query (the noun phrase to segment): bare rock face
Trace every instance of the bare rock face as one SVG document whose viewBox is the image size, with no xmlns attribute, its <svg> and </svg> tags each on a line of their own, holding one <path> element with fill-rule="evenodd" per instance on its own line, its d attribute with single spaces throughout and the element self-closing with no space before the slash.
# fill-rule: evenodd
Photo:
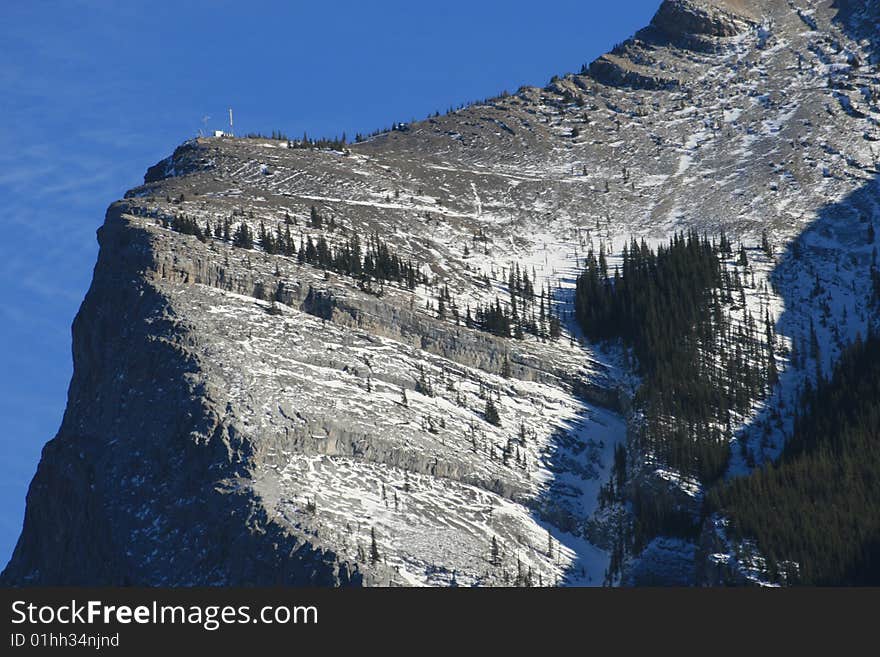
<svg viewBox="0 0 880 657">
<path fill-rule="evenodd" d="M 755 21 L 742 0 L 664 0 L 651 23 L 652 27 L 672 37 L 688 36 L 731 37 L 745 32 Z"/>
<path fill-rule="evenodd" d="M 213 405 L 214 393 L 200 371 L 193 344 L 197 339 L 164 294 L 142 275 L 151 265 L 152 246 L 147 232 L 126 227 L 115 207 L 99 232 L 101 250 L 93 284 L 73 325 L 75 374 L 61 432 L 46 446 L 29 495 L 24 532 L 3 578 L 16 584 L 99 585 L 219 585 L 236 583 L 337 585 L 361 582 L 363 577 L 328 551 L 317 549 L 291 533 L 282 533 L 271 523 L 259 501 L 238 487 L 252 449 Z"/>
<path fill-rule="evenodd" d="M 665 1 L 650 26 L 578 74 L 396 129 L 338 151 L 296 147 L 284 139 L 194 138 L 147 171 L 145 182 L 110 207 L 98 236 L 101 248 L 92 284 L 73 326 L 74 373 L 62 427 L 48 444 L 29 492 L 23 533 L 1 580 L 7 584 L 284 585 L 522 585 L 723 582 L 712 567 L 742 552 L 717 537 L 660 536 L 610 562 L 629 510 L 599 502 L 599 492 L 610 483 L 615 446 L 627 445 L 630 490 L 671 498 L 687 516 L 701 514 L 701 485 L 663 467 L 638 441 L 639 416 L 630 409 L 636 380 L 619 345 L 589 345 L 572 322 L 574 280 L 588 250 L 605 249 L 612 267 L 632 236 L 657 245 L 681 228 L 726 234 L 751 248 L 746 306 L 755 317 L 770 317 L 787 348 L 814 324 L 830 366 L 840 348 L 866 326 L 871 249 L 865 239 L 868 222 L 878 222 L 877 195 L 880 81 L 870 35 L 877 33 L 877 2 Z M 737 417 L 731 469 L 740 473 L 778 452 L 794 394 L 804 379 L 780 358 L 781 387 L 749 417 Z M 288 234 L 298 253 L 323 241 L 332 251 L 413 264 L 420 282 L 370 276 L 268 247 Z M 477 312 L 513 308 L 536 326 L 519 337 L 481 330 Z M 828 295 L 848 301 L 840 307 L 812 294 L 817 275 Z M 234 233 L 246 225 L 255 244 L 236 247 Z M 771 256 L 754 247 L 765 230 L 776 248 Z M 549 335 L 549 316 L 560 318 L 560 336 Z M 724 573 L 751 572 L 731 563 Z"/>
<path fill-rule="evenodd" d="M 170 177 L 184 175 L 198 171 L 209 169 L 213 163 L 210 157 L 189 142 L 178 147 L 170 157 L 166 158 L 149 168 L 144 177 L 145 184 L 159 182 Z"/>
<path fill-rule="evenodd" d="M 679 87 L 679 82 L 676 78 L 664 75 L 662 71 L 657 70 L 649 66 L 644 66 L 615 54 L 610 53 L 601 56 L 591 63 L 589 68 L 591 76 L 598 80 L 614 86 L 650 90 L 667 90 Z"/>
</svg>

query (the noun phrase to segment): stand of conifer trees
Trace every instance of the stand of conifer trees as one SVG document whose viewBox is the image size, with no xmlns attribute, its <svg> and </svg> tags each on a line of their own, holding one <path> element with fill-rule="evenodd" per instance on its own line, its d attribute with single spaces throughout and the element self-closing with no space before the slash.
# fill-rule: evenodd
<svg viewBox="0 0 880 657">
<path fill-rule="evenodd" d="M 217 222 L 213 232 L 208 222 L 203 231 L 194 219 L 185 215 L 176 215 L 162 220 L 163 226 L 184 234 L 194 235 L 203 242 L 211 238 L 230 242 L 238 248 L 253 249 L 258 243 L 266 253 L 296 257 L 300 264 L 310 264 L 325 270 L 330 270 L 366 281 L 372 279 L 399 283 L 413 290 L 419 284 L 429 284 L 429 280 L 410 259 L 405 259 L 398 255 L 392 246 L 382 240 L 377 233 L 370 236 L 364 249 L 361 244 L 359 235 L 355 233 L 336 247 L 332 247 L 322 232 L 315 240 L 311 235 L 301 239 L 298 248 L 291 235 L 289 225 L 285 225 L 283 231 L 279 223 L 273 234 L 261 221 L 256 239 L 247 222 L 242 222 L 233 230 L 229 218 L 222 223 Z"/>
<path fill-rule="evenodd" d="M 721 512 L 732 520 L 728 531 L 733 539 L 754 538 L 760 553 L 766 557 L 770 578 L 808 585 L 880 585 L 880 406 L 880 336 L 872 335 L 865 341 L 857 340 L 842 356 L 831 378 L 804 392 L 793 431 L 778 461 L 742 478 L 736 478 L 708 493 L 707 510 Z"/>
<path fill-rule="evenodd" d="M 535 293 L 533 283 L 526 270 L 517 264 L 510 269 L 508 280 L 509 304 L 503 306 L 497 296 L 493 304 L 477 305 L 473 314 L 467 309 L 465 321 L 468 327 L 483 330 L 502 337 L 512 337 L 522 340 L 527 333 L 543 339 L 558 339 L 561 335 L 561 319 L 554 310 L 552 302 L 552 293 L 550 287 L 541 287 L 539 294 Z"/>
<path fill-rule="evenodd" d="M 728 308 L 737 302 L 745 307 L 743 284 L 737 268 L 732 276 L 721 260 L 733 252 L 725 235 L 718 244 L 695 232 L 676 234 L 667 245 L 654 250 L 633 240 L 622 251 L 622 268 L 609 272 L 604 249 L 587 255 L 585 269 L 576 282 L 575 314 L 586 335 L 594 340 L 619 339 L 633 350 L 643 382 L 636 395 L 636 406 L 644 412 L 643 449 L 665 463 L 708 484 L 717 479 L 726 470 L 729 454 L 731 411 L 745 413 L 753 400 L 763 395 L 776 376 L 772 324 L 759 331 L 756 321 L 746 309 L 744 323 L 733 322 Z"/>
</svg>

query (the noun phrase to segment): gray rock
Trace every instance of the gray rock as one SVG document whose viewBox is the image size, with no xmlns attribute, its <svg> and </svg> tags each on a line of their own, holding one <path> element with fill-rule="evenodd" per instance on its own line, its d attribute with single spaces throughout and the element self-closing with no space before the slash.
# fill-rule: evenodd
<svg viewBox="0 0 880 657">
<path fill-rule="evenodd" d="M 637 439 L 638 416 L 630 406 L 635 382 L 617 345 L 586 345 L 571 318 L 573 278 L 586 251 L 603 243 L 617 253 L 630 236 L 661 242 L 677 229 L 694 228 L 756 245 L 765 229 L 778 250 L 772 258 L 754 257 L 757 282 L 748 299 L 774 315 L 779 333 L 789 344 L 813 318 L 828 345 L 843 344 L 866 326 L 870 251 L 865 242 L 866 221 L 876 221 L 880 80 L 872 42 L 880 16 L 875 1 L 816 6 L 813 13 L 771 0 L 678 0 L 664 2 L 652 24 L 577 75 L 561 76 L 546 88 L 530 87 L 374 137 L 340 152 L 288 147 L 287 141 L 227 138 L 193 139 L 147 171 L 145 182 L 110 207 L 99 235 L 101 249 L 91 288 L 73 325 L 74 372 L 62 427 L 46 447 L 30 489 L 23 532 L 2 580 L 6 584 L 131 584 L 500 585 L 513 583 L 518 562 L 547 584 L 602 583 L 614 537 L 596 516 L 598 487 L 608 481 L 614 444 L 630 440 L 630 489 L 669 495 L 698 517 L 699 503 L 672 473 L 658 480 Z M 337 246 L 357 231 L 363 244 L 375 233 L 437 282 L 412 292 L 397 283 L 362 285 L 355 278 L 299 264 L 296 259 L 171 231 L 162 224 L 176 215 L 204 222 L 290 230 L 295 240 L 323 232 Z M 508 301 L 507 272 L 518 263 L 539 287 L 549 285 L 565 328 L 560 341 L 502 338 L 465 326 L 466 307 Z M 626 555 L 635 582 L 674 583 L 709 580 L 687 564 L 707 550 L 676 549 L 659 536 L 642 555 Z M 774 454 L 747 431 L 799 387 L 799 374 L 784 370 L 779 394 L 738 427 L 758 461 Z M 846 316 L 827 317 L 808 286 L 819 271 L 830 293 L 853 299 Z M 440 284 L 448 286 L 460 318 L 436 311 Z M 485 421 L 486 397 L 499 401 L 501 427 Z M 307 225 L 312 205 L 326 218 L 321 232 Z M 627 509 L 600 512 L 622 527 Z M 376 533 L 381 559 L 369 559 L 370 534 Z M 489 562 L 493 538 L 500 544 L 500 566 Z"/>
</svg>

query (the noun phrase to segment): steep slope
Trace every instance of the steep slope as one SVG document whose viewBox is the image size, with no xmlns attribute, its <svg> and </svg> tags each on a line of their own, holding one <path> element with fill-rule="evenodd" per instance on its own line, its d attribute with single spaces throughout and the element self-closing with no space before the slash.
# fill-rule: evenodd
<svg viewBox="0 0 880 657">
<path fill-rule="evenodd" d="M 586 344 L 571 321 L 573 280 L 586 251 L 604 246 L 612 263 L 632 234 L 655 244 L 682 227 L 729 234 L 754 248 L 765 229 L 776 246 L 776 256 L 753 255 L 748 304 L 758 317 L 769 313 L 787 344 L 800 340 L 814 318 L 826 368 L 869 319 L 867 223 L 876 222 L 880 76 L 867 39 L 878 26 L 878 2 L 664 1 L 651 25 L 577 74 L 393 130 L 339 152 L 300 148 L 281 140 L 220 138 L 191 140 L 148 171 L 144 184 L 110 207 L 99 235 L 101 250 L 93 284 L 74 324 L 75 371 L 62 428 L 46 447 L 29 495 L 23 534 L 2 579 L 7 583 L 262 584 L 601 584 L 608 579 L 611 539 L 606 509 L 597 516 L 599 488 L 611 478 L 614 448 L 627 442 L 627 411 L 635 382 L 619 349 Z M 365 252 L 379 244 L 418 266 L 420 282 L 369 279 L 309 263 L 233 236 L 242 224 L 303 246 L 322 237 L 338 254 L 357 234 Z M 774 396 L 740 419 L 733 472 L 777 454 L 789 421 L 785 408 L 807 374 L 788 367 Z M 628 567 L 624 582 L 693 582 L 695 545 L 659 535 Z M 630 477 L 700 505 L 701 486 L 653 462 L 648 454 L 630 453 Z M 482 330 L 468 316 L 495 304 L 509 313 L 513 297 L 521 315 L 544 319 L 520 339 Z M 527 274 L 536 296 L 508 292 L 511 271 Z M 549 336 L 552 315 L 561 318 L 562 336 Z M 781 248 L 797 237 L 797 258 Z M 198 238 L 207 223 L 218 236 Z M 823 297 L 812 293 L 819 275 Z"/>
</svg>

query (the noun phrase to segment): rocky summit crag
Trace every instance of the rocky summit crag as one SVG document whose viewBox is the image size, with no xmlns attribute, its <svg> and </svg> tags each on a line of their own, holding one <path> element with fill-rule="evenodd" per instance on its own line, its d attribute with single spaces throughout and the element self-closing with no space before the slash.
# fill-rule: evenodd
<svg viewBox="0 0 880 657">
<path fill-rule="evenodd" d="M 144 184 L 110 206 L 98 235 L 100 252 L 91 287 L 73 324 L 74 371 L 62 427 L 46 447 L 28 494 L 23 532 L 1 581 L 17 585 L 489 585 L 688 584 L 761 579 L 725 541 L 723 519 L 708 522 L 699 542 L 661 536 L 610 570 L 615 524 L 628 510 L 599 504 L 599 490 L 612 478 L 615 446 L 627 444 L 638 422 L 629 405 L 637 382 L 621 349 L 584 342 L 571 317 L 574 279 L 586 251 L 604 247 L 612 264 L 631 235 L 657 245 L 682 228 L 726 234 L 752 248 L 765 230 L 776 247 L 773 256 L 755 251 L 747 304 L 758 317 L 771 316 L 782 339 L 794 342 L 813 322 L 829 368 L 842 347 L 866 327 L 870 252 L 863 233 L 879 220 L 880 76 L 872 40 L 880 29 L 880 3 L 870 1 L 666 0 L 649 26 L 576 74 L 555 76 L 546 88 L 527 88 L 383 133 L 339 150 L 300 147 L 281 138 L 193 138 L 147 172 Z M 418 268 L 419 282 L 369 281 L 265 249 L 260 226 L 272 236 L 289 233 L 297 248 L 322 237 L 336 250 L 358 235 L 363 247 L 380 244 Z M 508 284 L 512 271 L 527 274 L 535 291 L 547 290 L 546 318 L 559 317 L 562 334 L 505 338 L 473 327 L 466 318 L 479 307 L 511 306 Z M 803 378 L 782 361 L 779 390 L 740 421 L 731 473 L 749 469 L 739 453 L 770 459 L 782 445 L 763 418 L 782 417 Z M 629 485 L 674 498 L 698 514 L 702 487 L 631 448 L 627 465 Z M 255 243 L 222 234 L 249 225 Z M 818 276 L 833 305 L 811 293 Z"/>
</svg>

